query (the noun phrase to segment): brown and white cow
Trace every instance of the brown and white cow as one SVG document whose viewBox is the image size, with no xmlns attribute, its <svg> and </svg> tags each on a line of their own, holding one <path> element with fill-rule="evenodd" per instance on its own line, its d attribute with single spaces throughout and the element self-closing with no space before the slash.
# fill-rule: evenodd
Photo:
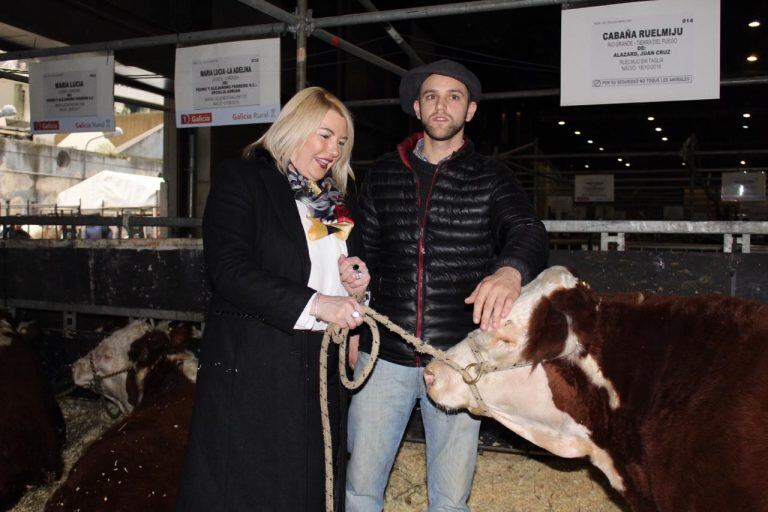
<svg viewBox="0 0 768 512">
<path fill-rule="evenodd" d="M 65 427 L 62 413 L 54 397 L 52 389 L 45 377 L 41 365 L 28 340 L 22 335 L 24 328 L 15 329 L 13 318 L 0 310 L 0 511 L 12 507 L 26 491 L 28 485 L 39 485 L 58 478 L 62 470 L 62 450 L 65 439 Z"/>
<path fill-rule="evenodd" d="M 113 332 L 103 340 L 91 351 L 73 364 L 72 374 L 75 385 L 82 387 L 92 388 L 118 407 L 121 413 L 125 415 L 129 414 L 141 398 L 141 389 L 133 388 L 133 382 L 128 381 L 129 374 L 136 364 L 129 356 L 132 345 L 149 333 L 169 330 L 169 322 L 161 322 L 156 329 L 153 323 L 143 320 L 134 320 L 124 327 Z M 168 357 L 183 362 L 182 370 L 193 382 L 196 380 L 197 360 L 191 353 L 179 349 L 169 353 Z M 140 378 L 136 381 L 140 385 L 144 379 Z"/>
<path fill-rule="evenodd" d="M 104 340 L 94 351 L 93 359 L 86 357 L 88 368 L 79 362 L 73 369 L 76 380 L 87 386 L 92 378 L 91 359 L 99 372 L 114 372 L 126 367 L 127 371 L 105 380 L 101 387 L 109 391 L 113 400 L 131 413 L 115 424 L 90 446 L 74 466 L 65 480 L 48 501 L 45 511 L 69 512 L 107 510 L 116 512 L 141 510 L 164 511 L 173 510 L 188 437 L 188 426 L 193 406 L 197 361 L 192 353 L 183 349 L 190 330 L 188 325 L 172 329 L 156 328 L 145 322 L 134 322 Z M 116 383 L 122 383 L 123 389 L 116 389 Z"/>
<path fill-rule="evenodd" d="M 503 326 L 492 332 L 476 331 L 447 353 L 461 368 L 476 362 L 501 367 L 517 363 L 528 366 L 482 374 L 477 384 L 483 408 L 457 371 L 436 360 L 424 370 L 430 398 L 449 409 L 469 409 L 490 416 L 526 439 L 562 457 L 588 457 L 607 476 L 612 486 L 622 492 L 635 511 L 767 511 L 768 503 L 768 305 L 729 297 L 680 297 L 636 294 L 600 294 L 588 288 L 562 267 L 549 268 L 525 288 Z"/>
</svg>

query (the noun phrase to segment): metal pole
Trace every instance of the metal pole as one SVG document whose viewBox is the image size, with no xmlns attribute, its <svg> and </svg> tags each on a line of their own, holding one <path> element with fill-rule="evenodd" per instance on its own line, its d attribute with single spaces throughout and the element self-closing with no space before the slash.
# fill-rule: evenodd
<svg viewBox="0 0 768 512">
<path fill-rule="evenodd" d="M 542 6 L 550 6 L 566 4 L 573 5 L 586 3 L 593 0 L 485 0 L 447 4 L 443 4 L 431 6 L 406 8 L 383 11 L 318 18 L 312 21 L 315 28 L 323 28 L 385 22 L 443 16 L 447 15 L 466 14 Z"/>
<path fill-rule="evenodd" d="M 388 23 L 384 23 L 384 29 L 409 58 L 412 66 L 424 65 L 424 61 L 416 52 L 403 38 L 397 30 L 392 24 L 387 22 Z M 378 8 L 373 3 L 371 0 L 358 0 L 358 2 L 370 12 L 379 12 Z"/>
<path fill-rule="evenodd" d="M 174 34 L 91 43 L 53 48 L 8 52 L 0 54 L 0 61 L 18 60 L 59 55 L 65 55 L 90 52 L 112 51 L 169 45 L 179 45 L 208 42 L 246 39 L 253 36 L 280 35 L 287 32 L 288 28 L 285 23 L 273 23 L 269 24 L 257 25 Z"/>
<path fill-rule="evenodd" d="M 307 38 L 307 0 L 298 0 L 297 12 L 299 23 L 297 24 L 296 39 L 296 91 L 298 92 L 306 87 L 307 76 L 306 72 Z"/>
<path fill-rule="evenodd" d="M 382 68 L 401 76 L 405 74 L 406 70 L 379 57 L 347 41 L 324 30 L 315 29 L 311 31 L 310 35 L 326 42 L 336 47 Z M 292 26 L 298 25 L 299 21 L 297 17 L 263 0 L 239 0 L 240 2 L 285 22 Z"/>
<path fill-rule="evenodd" d="M 523 98 L 557 96 L 561 93 L 559 88 L 554 88 L 550 89 L 541 89 L 488 93 L 484 93 L 481 99 L 485 101 L 492 100 Z M 724 79 L 721 80 L 721 86 L 762 85 L 768 84 L 768 76 L 760 76 L 756 77 L 744 77 Z M 367 107 L 382 106 L 399 105 L 399 99 L 395 98 L 383 98 L 381 99 L 359 100 L 345 102 L 346 107 Z"/>
</svg>

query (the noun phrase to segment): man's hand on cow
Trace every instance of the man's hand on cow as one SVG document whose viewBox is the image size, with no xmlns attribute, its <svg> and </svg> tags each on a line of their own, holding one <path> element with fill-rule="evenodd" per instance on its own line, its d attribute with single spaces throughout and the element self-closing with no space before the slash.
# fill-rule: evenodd
<svg viewBox="0 0 768 512">
<path fill-rule="evenodd" d="M 473 315 L 473 322 L 480 325 L 481 329 L 486 330 L 498 328 L 502 320 L 511 312 L 513 304 L 520 294 L 521 288 L 521 275 L 519 271 L 512 267 L 505 266 L 500 268 L 493 274 L 484 278 L 476 287 L 470 296 L 465 299 L 465 303 L 474 304 Z"/>
<path fill-rule="evenodd" d="M 316 299 L 316 303 L 310 307 L 310 313 L 314 313 L 315 317 L 326 322 L 335 324 L 343 328 L 354 329 L 363 323 L 363 315 L 360 309 L 360 305 L 354 298 L 350 297 L 323 295 L 318 293 Z"/>
<path fill-rule="evenodd" d="M 350 295 L 359 297 L 363 295 L 369 284 L 371 278 L 366 265 L 359 257 L 349 257 L 341 255 L 338 260 L 339 271 L 341 282 L 345 289 Z"/>
</svg>

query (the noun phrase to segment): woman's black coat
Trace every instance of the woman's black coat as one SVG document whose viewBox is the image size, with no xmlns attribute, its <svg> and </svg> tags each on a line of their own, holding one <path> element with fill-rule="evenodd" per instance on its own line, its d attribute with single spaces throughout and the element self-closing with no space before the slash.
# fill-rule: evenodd
<svg viewBox="0 0 768 512">
<path fill-rule="evenodd" d="M 177 511 L 300 511 L 323 510 L 324 474 L 318 391 L 318 359 L 321 334 L 292 329 L 314 291 L 307 286 L 310 264 L 305 233 L 286 177 L 278 172 L 266 153 L 249 160 L 224 162 L 214 173 L 203 224 L 205 260 L 213 292 L 205 328 L 189 446 L 177 503 Z M 343 498 L 345 457 L 344 434 L 346 395 L 338 382 L 336 348 L 333 344 L 329 361 L 332 403 L 336 461 L 336 499 Z M 359 229 L 354 229 L 347 243 L 350 255 L 359 254 Z M 349 192 L 349 203 L 355 216 L 355 195 Z"/>
</svg>

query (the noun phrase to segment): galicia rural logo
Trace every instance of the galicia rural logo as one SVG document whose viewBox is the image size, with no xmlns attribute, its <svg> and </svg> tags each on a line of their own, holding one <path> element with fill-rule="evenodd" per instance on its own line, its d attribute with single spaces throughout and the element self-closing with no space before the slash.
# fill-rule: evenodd
<svg viewBox="0 0 768 512">
<path fill-rule="evenodd" d="M 181 116 L 181 125 L 192 124 L 197 124 L 208 123 L 212 122 L 212 115 L 209 111 L 205 113 L 183 114 Z"/>
<path fill-rule="evenodd" d="M 33 124 L 34 130 L 38 131 L 39 130 L 59 130 L 59 121 L 35 121 Z"/>
</svg>

